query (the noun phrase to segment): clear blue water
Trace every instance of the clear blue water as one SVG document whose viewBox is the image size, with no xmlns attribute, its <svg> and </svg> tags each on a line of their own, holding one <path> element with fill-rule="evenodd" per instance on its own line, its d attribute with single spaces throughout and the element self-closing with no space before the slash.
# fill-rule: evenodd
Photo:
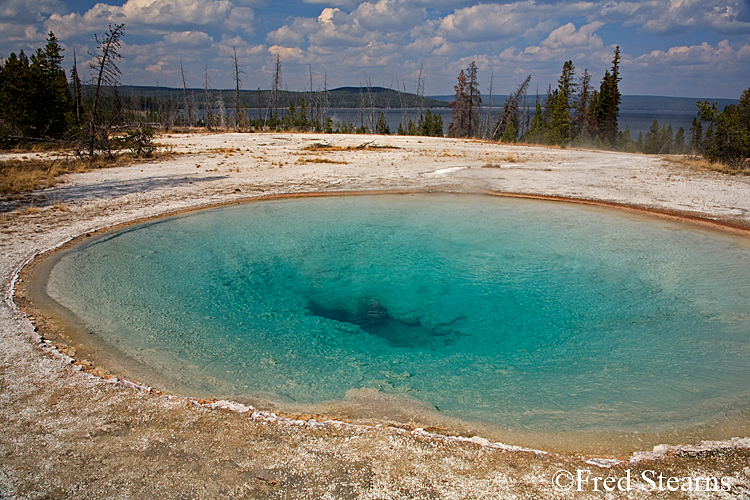
<svg viewBox="0 0 750 500">
<path fill-rule="evenodd" d="M 158 370 L 163 388 L 184 387 L 208 397 L 261 397 L 283 403 L 316 403 L 340 399 L 352 388 L 372 388 L 421 400 L 447 415 L 509 428 L 543 431 L 629 431 L 697 425 L 750 406 L 750 245 L 747 240 L 670 221 L 580 205 L 467 195 L 391 195 L 274 200 L 212 209 L 125 228 L 88 241 L 63 254 L 49 276 L 48 294 L 80 318 L 92 333 L 121 354 Z"/>
</svg>

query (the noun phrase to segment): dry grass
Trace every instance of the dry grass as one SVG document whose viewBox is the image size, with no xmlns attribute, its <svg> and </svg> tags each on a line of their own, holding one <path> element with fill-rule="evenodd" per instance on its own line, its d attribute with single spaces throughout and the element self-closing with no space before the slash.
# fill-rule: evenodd
<svg viewBox="0 0 750 500">
<path fill-rule="evenodd" d="M 334 160 L 326 158 L 315 157 L 313 158 L 303 157 L 299 157 L 295 164 L 313 163 L 318 164 L 326 163 L 327 164 L 348 164 L 348 162 L 341 160 Z"/>
<path fill-rule="evenodd" d="M 392 150 L 399 149 L 399 147 L 386 145 L 374 145 L 371 141 L 355 146 L 349 146 L 345 147 L 341 146 L 336 146 L 324 143 L 314 143 L 302 149 L 306 151 L 327 152 L 365 151 Z"/>
<path fill-rule="evenodd" d="M 7 197 L 48 187 L 54 184 L 56 177 L 65 173 L 76 171 L 77 165 L 73 166 L 72 162 L 65 162 L 35 159 L 11 159 L 0 162 L 0 195 Z"/>
<path fill-rule="evenodd" d="M 501 168 L 511 166 L 508 164 L 516 164 L 525 162 L 528 159 L 514 154 L 509 154 L 500 157 L 496 157 L 491 159 L 488 163 L 484 164 L 482 168 Z"/>
<path fill-rule="evenodd" d="M 61 175 L 72 173 L 79 173 L 94 169 L 129 165 L 136 162 L 143 162 L 143 159 L 130 154 L 123 154 L 108 158 L 99 158 L 93 161 L 73 157 L 52 159 L 30 158 L 25 156 L 20 159 L 14 159 L 0 160 L 0 197 L 7 199 L 13 199 L 19 195 L 55 185 Z M 155 154 L 151 159 L 165 156 L 165 154 Z"/>
<path fill-rule="evenodd" d="M 224 154 L 225 157 L 234 155 L 232 153 L 242 153 L 241 148 L 237 147 L 223 147 L 219 148 L 212 148 L 207 151 L 210 153 L 215 153 Z"/>
<path fill-rule="evenodd" d="M 713 171 L 733 175 L 750 175 L 750 167 L 738 168 L 719 162 L 712 162 L 699 157 L 679 156 L 667 156 L 663 158 L 668 162 L 689 167 L 690 169 L 702 171 Z"/>
</svg>

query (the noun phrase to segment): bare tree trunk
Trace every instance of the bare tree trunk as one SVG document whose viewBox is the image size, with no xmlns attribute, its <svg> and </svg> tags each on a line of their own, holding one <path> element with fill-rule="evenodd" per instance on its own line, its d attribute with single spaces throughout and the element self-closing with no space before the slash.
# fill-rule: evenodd
<svg viewBox="0 0 750 500">
<path fill-rule="evenodd" d="M 365 116 L 365 100 L 362 85 L 361 83 L 359 88 L 358 107 L 358 115 L 360 126 L 360 128 L 364 128 Z"/>
<path fill-rule="evenodd" d="M 492 138 L 495 139 L 498 135 L 503 133 L 508 124 L 513 123 L 517 133 L 520 127 L 519 110 L 519 104 L 521 97 L 525 97 L 528 86 L 531 80 L 531 74 L 519 85 L 515 93 L 510 94 L 506 100 L 503 109 L 503 113 L 492 133 Z"/>
<path fill-rule="evenodd" d="M 424 102 L 423 104 L 425 78 L 423 71 L 423 63 L 421 63 L 420 68 L 418 75 L 417 90 L 417 96 L 419 112 L 419 120 L 421 120 L 423 116 L 424 112 Z"/>
<path fill-rule="evenodd" d="M 319 115 L 321 122 L 321 127 L 327 123 L 327 116 L 329 108 L 329 95 L 327 87 L 327 73 L 324 73 L 324 83 L 323 94 L 321 100 L 320 108 L 321 110 Z"/>
<path fill-rule="evenodd" d="M 482 129 L 481 136 L 484 138 L 488 138 L 491 127 L 492 105 L 492 98 L 494 78 L 494 71 L 492 71 L 489 89 L 489 95 L 488 108 L 487 112 Z"/>
<path fill-rule="evenodd" d="M 403 114 L 404 124 L 404 130 L 407 135 L 408 135 L 409 131 L 408 123 L 409 119 L 408 116 L 408 112 L 405 110 Z M 407 93 L 407 89 L 405 81 L 402 80 L 403 92 L 405 94 Z M 416 108 L 417 103 L 415 101 L 415 110 Z"/>
<path fill-rule="evenodd" d="M 239 127 L 240 123 L 239 121 L 240 101 L 240 89 L 241 83 L 239 65 L 237 56 L 236 45 L 233 49 L 233 60 L 235 71 L 235 80 L 234 109 L 233 118 L 234 116 L 234 127 L 235 131 L 239 131 Z"/>
<path fill-rule="evenodd" d="M 76 53 L 74 48 L 74 60 L 73 69 L 71 73 L 71 78 L 73 82 L 74 88 L 74 93 L 76 116 L 76 122 L 79 126 L 81 122 L 80 110 L 81 112 L 81 83 L 78 75 Z"/>
<path fill-rule="evenodd" d="M 367 96 L 366 107 L 367 112 L 366 117 L 368 131 L 371 133 L 375 132 L 376 125 L 375 112 L 374 97 L 372 92 L 372 88 L 370 79 L 365 74 L 365 78 L 367 89 L 366 98 Z"/>
<path fill-rule="evenodd" d="M 399 90 L 398 79 L 397 77 L 396 85 L 399 98 L 400 107 L 402 112 L 402 130 L 406 132 L 408 127 L 407 125 L 408 117 L 406 108 L 404 104 L 403 98 L 403 94 Z"/>
<path fill-rule="evenodd" d="M 312 125 L 313 128 L 317 128 L 316 126 L 318 125 L 316 113 L 316 107 L 313 102 L 314 98 L 313 89 L 313 76 L 311 66 L 311 64 L 308 64 L 309 72 L 309 82 L 310 86 L 308 102 L 307 109 L 307 115 L 308 123 Z"/>
<path fill-rule="evenodd" d="M 212 131 L 213 111 L 212 106 L 210 101 L 209 84 L 209 80 L 208 67 L 206 67 L 205 72 L 204 99 L 204 118 L 207 130 Z"/>
<path fill-rule="evenodd" d="M 94 57 L 90 64 L 97 74 L 95 94 L 93 100 L 90 115 L 88 141 L 89 156 L 93 157 L 94 151 L 96 131 L 101 93 L 103 85 L 115 85 L 119 82 L 120 71 L 117 63 L 121 58 L 119 52 L 125 24 L 120 24 L 114 26 L 110 25 L 108 30 L 101 40 L 95 35 L 98 53 Z"/>
<path fill-rule="evenodd" d="M 190 127 L 194 124 L 192 109 L 193 108 L 190 97 L 187 90 L 186 81 L 182 59 L 181 60 L 181 72 L 183 87 L 184 106 L 187 117 L 188 122 L 188 126 Z"/>
<path fill-rule="evenodd" d="M 217 104 L 219 116 L 219 125 L 221 130 L 226 130 L 227 126 L 226 119 L 226 110 L 224 101 L 222 96 L 220 94 L 217 100 Z"/>
<path fill-rule="evenodd" d="M 281 75 L 281 69 L 280 56 L 281 55 L 277 54 L 276 59 L 276 65 L 273 82 L 272 82 L 271 105 L 273 112 L 272 118 L 275 122 L 279 119 L 278 112 L 278 108 L 280 96 L 282 78 Z"/>
</svg>

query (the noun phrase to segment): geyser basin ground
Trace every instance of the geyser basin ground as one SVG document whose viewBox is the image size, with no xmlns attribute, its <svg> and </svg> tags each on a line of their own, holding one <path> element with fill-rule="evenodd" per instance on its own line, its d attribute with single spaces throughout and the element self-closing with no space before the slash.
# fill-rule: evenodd
<svg viewBox="0 0 750 500">
<path fill-rule="evenodd" d="M 129 227 L 90 240 L 59 255 L 48 281 L 48 295 L 71 311 L 136 376 L 148 366 L 149 383 L 168 391 L 207 397 L 228 397 L 295 410 L 326 407 L 327 402 L 343 398 L 350 389 L 371 388 L 405 398 L 404 408 L 413 407 L 415 399 L 439 415 L 523 433 L 660 433 L 720 423 L 722 419 L 741 419 L 750 405 L 750 244 L 744 239 L 660 219 L 577 205 L 469 195 L 392 195 L 280 200 L 218 208 Z"/>
</svg>

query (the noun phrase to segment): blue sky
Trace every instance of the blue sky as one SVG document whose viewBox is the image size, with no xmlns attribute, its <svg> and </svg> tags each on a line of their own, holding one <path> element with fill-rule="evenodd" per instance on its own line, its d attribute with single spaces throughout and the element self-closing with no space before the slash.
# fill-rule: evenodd
<svg viewBox="0 0 750 500">
<path fill-rule="evenodd" d="M 314 88 L 367 84 L 416 91 L 418 72 L 423 68 L 426 95 L 452 94 L 458 72 L 476 60 L 481 93 L 488 94 L 491 78 L 495 95 L 511 92 L 528 74 L 532 75 L 531 92 L 544 92 L 550 83 L 554 85 L 566 60 L 573 60 L 578 77 L 587 68 L 597 85 L 610 63 L 615 45 L 621 46 L 622 93 L 709 98 L 737 98 L 750 84 L 750 0 L 653 0 L 638 2 L 627 0 L 530 0 L 477 2 L 465 0 L 301 0 L 0 0 L 0 58 L 24 49 L 28 54 L 45 43 L 46 33 L 53 30 L 65 49 L 65 67 L 69 71 L 76 50 L 81 76 L 86 76 L 95 33 L 103 34 L 111 23 L 126 23 L 121 65 L 123 84 L 181 87 L 181 63 L 190 87 L 202 87 L 207 70 L 211 88 L 233 88 L 232 53 L 236 49 L 242 72 L 242 89 L 270 88 L 277 53 L 281 58 L 283 86 L 290 90 L 308 89 L 311 68 Z"/>
</svg>

